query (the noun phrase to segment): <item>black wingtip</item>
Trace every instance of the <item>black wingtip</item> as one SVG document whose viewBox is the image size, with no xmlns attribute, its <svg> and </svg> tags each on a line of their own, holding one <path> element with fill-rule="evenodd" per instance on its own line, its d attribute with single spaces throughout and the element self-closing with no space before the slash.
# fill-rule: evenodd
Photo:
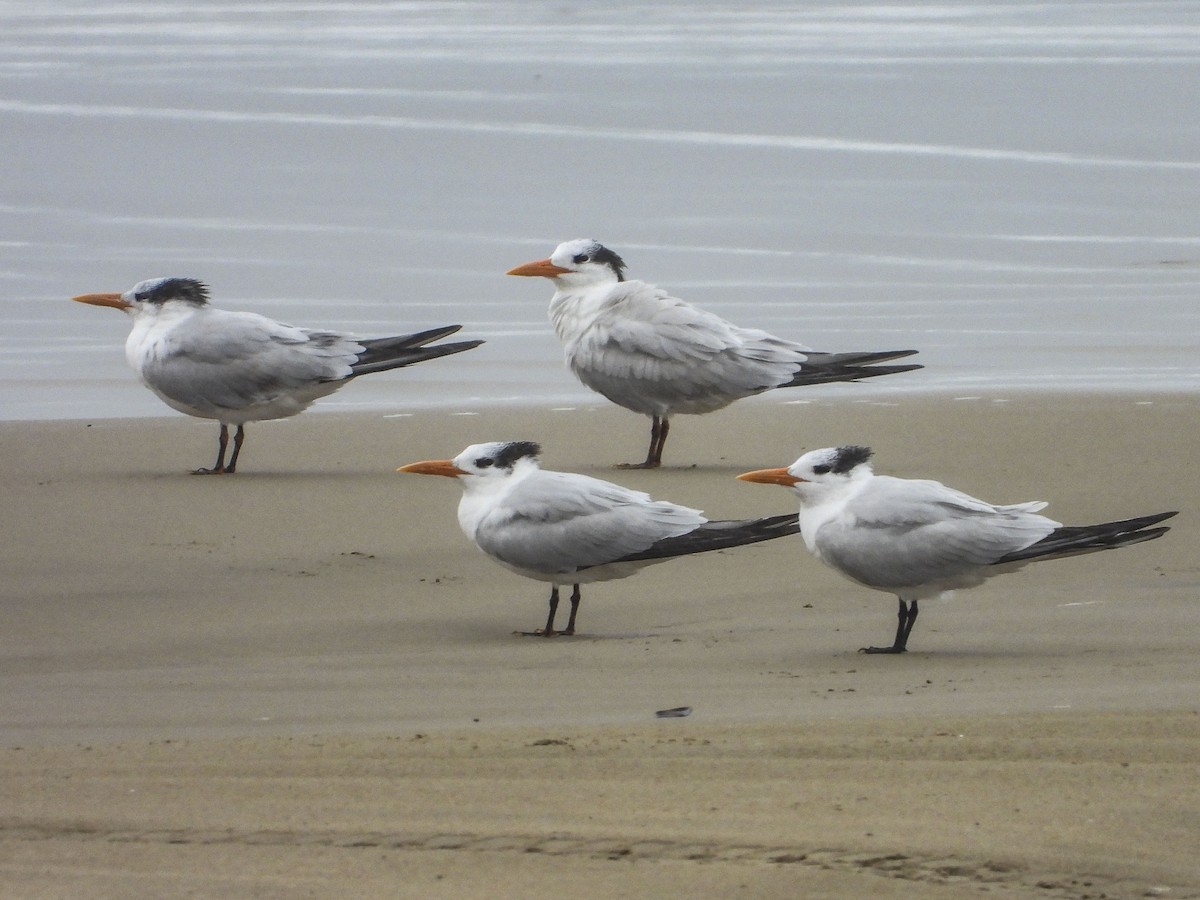
<svg viewBox="0 0 1200 900">
<path fill-rule="evenodd" d="M 633 553 L 611 562 L 626 562 L 661 559 L 731 548 L 797 534 L 800 530 L 797 513 L 790 513 L 749 520 L 728 520 L 710 521 L 685 534 L 660 540 L 644 551 Z"/>
<path fill-rule="evenodd" d="M 1126 521 L 1133 527 L 1140 529 L 1168 519 L 1178 515 L 1178 510 L 1164 512 Z"/>
<path fill-rule="evenodd" d="M 1006 555 L 992 565 L 1028 560 L 1058 558 L 1120 548 L 1160 538 L 1170 530 L 1170 526 L 1151 527 L 1178 514 L 1176 510 L 1088 526 L 1061 526 L 1041 540 L 1025 548 Z"/>
<path fill-rule="evenodd" d="M 403 367 L 430 360 L 471 350 L 486 342 L 481 339 L 448 343 L 429 346 L 432 342 L 461 330 L 461 325 L 451 325 L 407 335 L 385 338 L 361 339 L 357 342 L 364 348 L 352 368 L 352 377 Z"/>
<path fill-rule="evenodd" d="M 919 351 L 912 349 L 903 350 L 871 351 L 827 352 L 813 351 L 806 354 L 808 363 L 820 366 L 864 366 L 907 358 L 916 355 Z"/>
<path fill-rule="evenodd" d="M 398 345 L 406 347 L 418 347 L 423 346 L 431 342 L 461 331 L 462 325 L 458 324 L 452 324 L 415 333 L 399 339 L 378 339 L 382 341 L 391 340 L 403 341 Z"/>
<path fill-rule="evenodd" d="M 914 363 L 895 365 L 873 365 L 877 363 L 905 358 L 917 354 L 917 350 L 897 350 L 893 351 L 876 351 L 835 353 L 813 352 L 807 354 L 805 360 L 790 380 L 779 387 L 805 386 L 827 383 L 858 381 L 867 378 L 898 374 L 923 369 L 923 365 Z"/>
</svg>

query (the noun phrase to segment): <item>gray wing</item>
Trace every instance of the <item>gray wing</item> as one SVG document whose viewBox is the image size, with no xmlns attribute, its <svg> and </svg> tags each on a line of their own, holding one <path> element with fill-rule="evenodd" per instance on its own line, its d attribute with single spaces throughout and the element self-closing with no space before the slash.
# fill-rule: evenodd
<svg viewBox="0 0 1200 900">
<path fill-rule="evenodd" d="M 256 314 L 208 309 L 168 332 L 144 362 L 139 373 L 150 387 L 176 401 L 199 408 L 240 409 L 271 402 L 282 395 L 349 378 L 352 366 L 362 346 L 353 339 L 339 333 L 304 329 L 286 325 Z"/>
<path fill-rule="evenodd" d="M 542 573 L 563 573 L 611 562 L 648 548 L 661 539 L 689 532 L 708 520 L 697 510 L 651 499 L 648 495 L 578 474 L 540 471 L 520 482 L 498 507 L 481 521 L 474 536 L 478 546 L 490 555 L 510 565 Z"/>
<path fill-rule="evenodd" d="M 877 587 L 898 588 L 956 578 L 1039 541 L 1060 524 L 1035 512 L 1046 504 L 1037 502 L 1004 506 L 991 504 L 932 481 L 908 480 L 877 476 L 847 506 L 843 515 L 823 525 L 814 537 L 817 554 L 855 580 Z"/>
<path fill-rule="evenodd" d="M 591 324 L 566 347 L 567 363 L 582 382 L 622 406 L 648 413 L 661 409 L 716 409 L 733 401 L 788 382 L 805 358 L 805 347 L 758 330 L 743 329 L 642 282 L 627 282 L 616 285 Z"/>
</svg>

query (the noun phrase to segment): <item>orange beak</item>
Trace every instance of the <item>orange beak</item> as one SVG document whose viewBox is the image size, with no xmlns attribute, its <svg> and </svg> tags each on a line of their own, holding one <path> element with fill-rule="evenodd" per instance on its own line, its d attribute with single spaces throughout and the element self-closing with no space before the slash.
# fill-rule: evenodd
<svg viewBox="0 0 1200 900">
<path fill-rule="evenodd" d="M 398 472 L 451 477 L 468 474 L 454 465 L 452 460 L 429 460 L 416 462 L 399 467 L 396 471 Z"/>
<path fill-rule="evenodd" d="M 549 258 L 528 263 L 509 270 L 506 274 L 516 276 L 538 276 L 552 278 L 572 271 L 553 264 Z"/>
<path fill-rule="evenodd" d="M 132 307 L 132 305 L 123 299 L 121 294 L 117 293 L 96 293 L 76 296 L 72 298 L 75 301 L 91 305 L 112 307 L 123 311 Z"/>
<path fill-rule="evenodd" d="M 774 468 L 751 471 L 738 475 L 737 479 L 755 483 L 776 484 L 790 487 L 804 480 L 791 475 L 786 468 Z"/>
</svg>

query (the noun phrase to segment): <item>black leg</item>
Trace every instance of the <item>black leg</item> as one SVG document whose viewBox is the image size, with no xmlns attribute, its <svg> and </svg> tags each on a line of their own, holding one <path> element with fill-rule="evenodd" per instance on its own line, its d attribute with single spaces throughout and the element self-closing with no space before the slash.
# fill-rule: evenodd
<svg viewBox="0 0 1200 900">
<path fill-rule="evenodd" d="M 570 599 L 571 607 L 569 619 L 564 635 L 574 635 L 577 614 L 581 599 L 580 585 L 576 583 L 573 587 L 573 591 Z"/>
<path fill-rule="evenodd" d="M 909 602 L 909 614 L 904 629 L 903 637 L 899 644 L 901 650 L 905 650 L 908 638 L 919 613 L 918 601 L 915 599 Z"/>
<path fill-rule="evenodd" d="M 898 598 L 898 622 L 896 634 L 893 645 L 889 647 L 863 647 L 860 652 L 872 654 L 896 654 L 906 652 L 907 641 L 919 613 L 918 602 L 914 599 L 908 605 L 902 598 Z"/>
<path fill-rule="evenodd" d="M 215 465 L 211 469 L 202 468 L 195 470 L 193 474 L 222 474 L 226 472 L 224 460 L 229 437 L 228 428 L 223 422 L 220 426 L 218 445 L 218 457 Z"/>
<path fill-rule="evenodd" d="M 570 600 L 571 608 L 569 619 L 565 630 L 560 632 L 555 630 L 554 625 L 560 597 L 558 585 L 552 586 L 549 602 L 549 610 L 545 626 L 542 630 L 514 632 L 526 636 L 554 637 L 560 635 L 569 636 L 574 634 L 577 614 L 581 599 L 580 585 L 574 584 Z"/>
<path fill-rule="evenodd" d="M 244 425 L 239 424 L 235 434 L 233 452 L 228 465 L 224 471 L 228 474 L 234 474 L 239 454 L 245 437 L 244 430 Z"/>
<path fill-rule="evenodd" d="M 634 463 L 619 464 L 616 468 L 633 469 L 645 469 L 660 467 L 663 448 L 669 428 L 668 418 L 655 415 L 652 419 L 651 437 L 646 459 L 642 463 L 632 464 Z"/>
<path fill-rule="evenodd" d="M 554 623 L 559 602 L 559 589 L 557 585 L 553 585 L 549 601 L 549 612 L 545 627 L 541 633 L 543 636 L 550 637 L 555 635 L 554 627 Z"/>
<path fill-rule="evenodd" d="M 561 632 L 555 631 L 554 624 L 559 603 L 559 589 L 558 585 L 553 585 L 551 590 L 547 620 L 544 628 L 540 630 L 513 632 L 525 636 L 554 637 L 560 634 L 569 635 L 573 633 L 575 618 L 579 601 L 579 588 L 577 584 L 571 598 L 572 608 L 567 631 Z"/>
<path fill-rule="evenodd" d="M 659 467 L 661 464 L 662 456 L 670 426 L 668 417 L 664 416 L 659 420 L 660 424 L 657 442 L 653 450 L 652 459 L 650 462 L 650 467 Z"/>
</svg>

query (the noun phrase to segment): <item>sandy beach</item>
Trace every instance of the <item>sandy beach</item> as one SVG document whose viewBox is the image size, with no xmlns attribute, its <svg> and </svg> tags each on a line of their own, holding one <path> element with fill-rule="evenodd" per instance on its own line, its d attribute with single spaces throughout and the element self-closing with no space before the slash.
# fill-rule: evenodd
<svg viewBox="0 0 1200 900">
<path fill-rule="evenodd" d="M 1200 398 L 1187 394 L 931 396 L 857 402 L 850 387 L 801 404 L 794 395 L 756 398 L 709 417 L 678 419 L 660 472 L 615 471 L 609 464 L 642 455 L 646 421 L 602 404 L 564 409 L 480 406 L 400 415 L 319 413 L 250 427 L 238 476 L 212 479 L 185 474 L 212 461 L 216 425 L 184 418 L 0 423 L 3 479 L 0 614 L 0 897 L 325 897 L 1199 897 L 1200 693 L 1195 443 Z M 492 439 L 530 439 L 544 444 L 544 467 L 595 474 L 728 519 L 794 510 L 789 491 L 735 481 L 739 471 L 788 464 L 806 449 L 851 442 L 874 446 L 876 472 L 937 479 L 995 502 L 1047 499 L 1051 517 L 1076 525 L 1168 509 L 1182 510 L 1165 539 L 1115 552 L 1043 564 L 923 609 L 905 656 L 864 657 L 857 648 L 891 639 L 895 599 L 859 588 L 820 566 L 795 538 L 677 561 L 585 590 L 577 637 L 551 640 L 514 635 L 543 623 L 547 589 L 496 567 L 463 538 L 454 517 L 460 491 L 451 480 L 395 474 L 394 467 Z M 656 709 L 691 706 L 688 718 L 656 719 Z"/>
</svg>

